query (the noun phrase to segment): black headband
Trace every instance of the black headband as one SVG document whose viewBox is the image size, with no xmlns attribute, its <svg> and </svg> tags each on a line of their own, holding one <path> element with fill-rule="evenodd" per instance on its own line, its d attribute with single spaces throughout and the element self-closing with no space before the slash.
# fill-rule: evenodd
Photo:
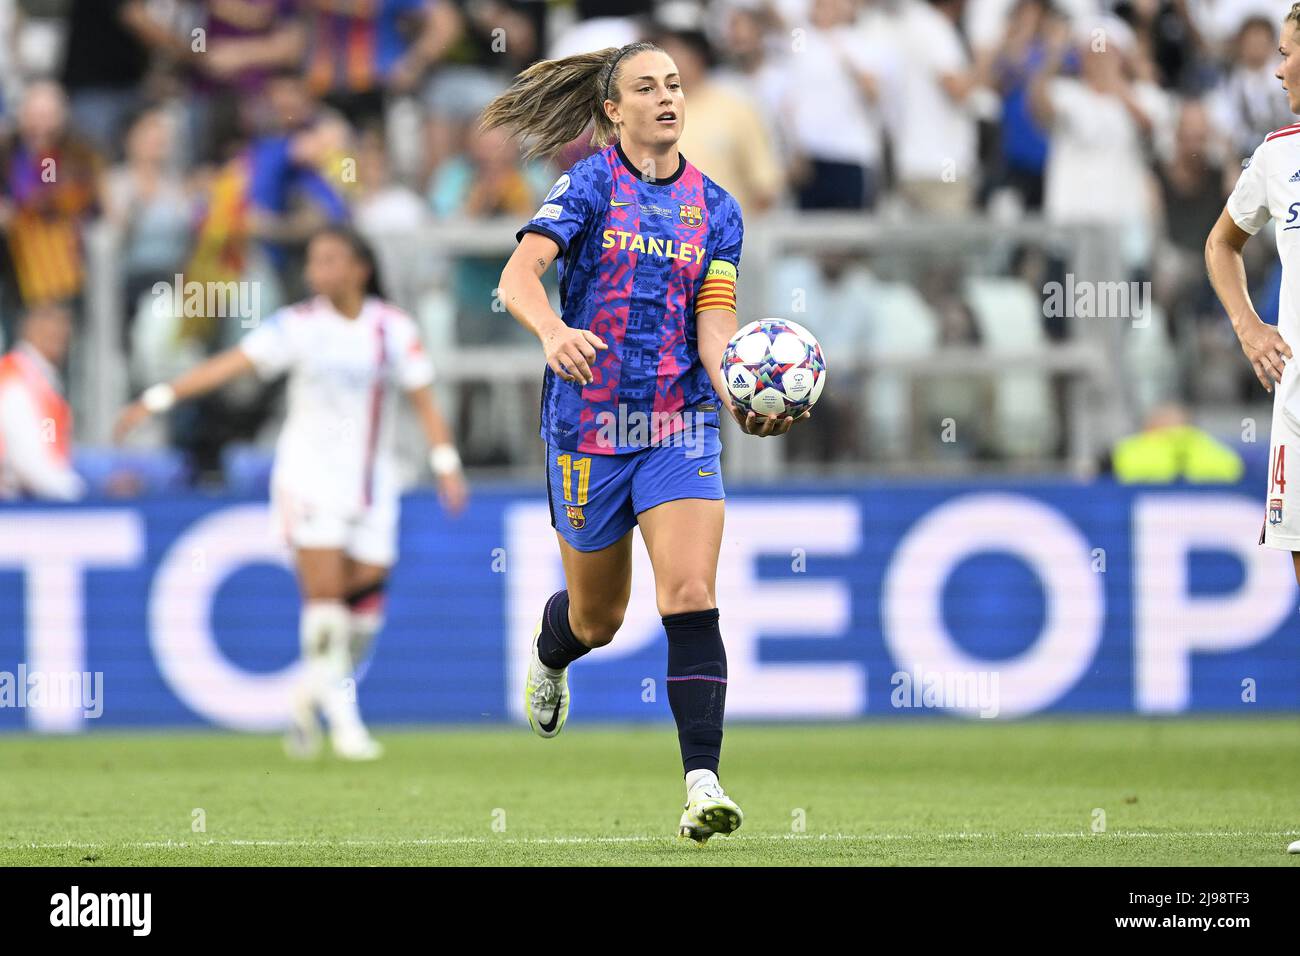
<svg viewBox="0 0 1300 956">
<path fill-rule="evenodd" d="M 610 87 L 614 78 L 617 66 L 620 61 L 627 53 L 631 51 L 631 45 L 621 48 L 611 65 L 610 71 L 606 82 L 604 99 L 610 99 Z"/>
</svg>

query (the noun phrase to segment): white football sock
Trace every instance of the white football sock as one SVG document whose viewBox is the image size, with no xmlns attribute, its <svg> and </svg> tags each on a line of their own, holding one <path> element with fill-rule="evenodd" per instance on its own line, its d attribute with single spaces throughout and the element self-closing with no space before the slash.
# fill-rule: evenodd
<svg viewBox="0 0 1300 956">
<path fill-rule="evenodd" d="M 385 620 L 382 612 L 374 611 L 359 611 L 353 610 L 349 613 L 350 623 L 349 655 L 352 669 L 356 673 L 365 661 L 377 635 L 382 628 Z"/>
<path fill-rule="evenodd" d="M 350 730 L 360 725 L 354 682 L 350 686 L 352 671 L 349 649 L 352 616 L 341 601 L 309 601 L 304 606 L 301 617 L 300 631 L 306 674 L 307 690 L 321 710 L 332 731 Z"/>
</svg>

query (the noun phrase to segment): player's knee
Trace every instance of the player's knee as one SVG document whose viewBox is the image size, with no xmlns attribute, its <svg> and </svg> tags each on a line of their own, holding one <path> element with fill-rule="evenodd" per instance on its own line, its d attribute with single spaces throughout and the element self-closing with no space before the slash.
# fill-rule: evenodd
<svg viewBox="0 0 1300 956">
<path fill-rule="evenodd" d="M 578 614 L 571 613 L 571 622 L 575 635 L 583 644 L 593 648 L 603 647 L 611 642 L 623 622 L 624 610 L 616 608 L 605 608 L 605 609 L 589 611 Z"/>
<path fill-rule="evenodd" d="M 706 610 L 716 607 L 716 600 L 712 587 L 707 581 L 696 578 L 689 578 L 673 582 L 659 589 L 658 598 L 658 610 L 662 616 Z"/>
</svg>

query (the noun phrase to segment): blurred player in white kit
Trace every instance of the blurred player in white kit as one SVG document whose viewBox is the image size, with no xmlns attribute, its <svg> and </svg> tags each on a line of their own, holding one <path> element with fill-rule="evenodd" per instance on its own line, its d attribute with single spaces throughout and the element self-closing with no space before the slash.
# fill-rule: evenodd
<svg viewBox="0 0 1300 956">
<path fill-rule="evenodd" d="M 456 448 L 430 388 L 434 374 L 412 318 L 380 297 L 373 252 L 355 232 L 332 226 L 316 234 L 309 244 L 304 276 L 314 296 L 269 315 L 237 345 L 170 381 L 152 386 L 121 412 L 114 435 L 119 439 L 141 421 L 251 371 L 268 380 L 288 372 L 287 413 L 277 444 L 271 482 L 272 511 L 277 528 L 293 550 L 303 602 L 300 624 L 303 676 L 295 697 L 286 748 L 292 757 L 310 757 L 319 753 L 323 716 L 334 752 L 344 759 L 371 760 L 383 753 L 361 720 L 353 680 L 383 622 L 385 581 L 396 558 L 399 498 L 394 459 L 396 398 L 400 391 L 412 403 L 431 449 L 430 462 L 444 506 L 454 514 L 464 508 L 467 492 Z"/>
</svg>

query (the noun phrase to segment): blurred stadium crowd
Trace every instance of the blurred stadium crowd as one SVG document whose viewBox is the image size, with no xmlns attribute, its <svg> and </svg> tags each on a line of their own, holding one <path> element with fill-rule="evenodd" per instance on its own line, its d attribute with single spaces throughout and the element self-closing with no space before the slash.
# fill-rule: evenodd
<svg viewBox="0 0 1300 956">
<path fill-rule="evenodd" d="M 517 142 L 475 130 L 482 107 L 531 61 L 651 37 L 677 60 L 688 97 L 682 153 L 738 197 L 751 229 L 766 218 L 827 212 L 901 225 L 921 221 L 984 223 L 992 241 L 1001 225 L 1040 217 L 1049 226 L 1093 225 L 1110 229 L 1121 266 L 1115 280 L 1152 283 L 1157 334 L 1133 345 L 1151 360 L 1137 418 L 1174 400 L 1199 408 L 1261 400 L 1205 279 L 1201 248 L 1242 163 L 1268 132 L 1293 121 L 1273 71 L 1283 4 L 1243 0 L 670 0 L 0 0 L 0 333 L 7 348 L 21 338 L 25 315 L 61 313 L 71 325 L 72 363 L 47 355 L 77 383 L 76 344 L 87 319 L 86 230 L 106 221 L 119 238 L 120 347 L 133 391 L 238 338 L 241 324 L 156 309 L 158 282 L 255 282 L 263 312 L 301 296 L 302 240 L 321 223 L 346 220 L 372 235 L 411 235 L 430 224 L 529 219 L 558 171 L 585 154 L 578 141 L 551 165 L 522 162 Z M 904 334 L 928 349 L 979 347 L 991 337 L 986 312 L 1012 308 L 1005 297 L 990 304 L 921 253 L 904 282 L 880 273 L 870 255 L 830 251 L 783 257 L 767 280 L 772 315 L 788 313 L 789 290 L 798 287 L 831 359 Z M 440 250 L 419 256 L 413 288 L 443 290 L 402 304 L 417 312 L 434 349 L 528 342 L 491 296 L 504 256 Z M 219 476 L 224 445 L 258 435 L 274 412 L 276 395 L 254 390 L 176 410 L 166 440 L 183 451 L 191 476 Z M 1076 332 L 1042 306 L 1045 286 L 1067 268 L 1049 249 L 1018 246 L 997 271 L 1032 293 L 1021 340 L 1061 343 Z M 1265 317 L 1276 309 L 1277 258 L 1264 240 L 1248 248 L 1252 284 Z M 838 439 L 808 449 L 817 458 L 886 456 L 888 449 Z M 485 446 L 469 462 L 491 464 L 510 452 Z"/>
</svg>

